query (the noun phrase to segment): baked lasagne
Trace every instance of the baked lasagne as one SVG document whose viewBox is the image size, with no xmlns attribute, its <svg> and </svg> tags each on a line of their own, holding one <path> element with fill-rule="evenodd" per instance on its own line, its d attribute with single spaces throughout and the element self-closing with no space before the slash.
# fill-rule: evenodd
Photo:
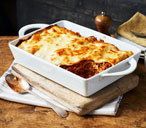
<svg viewBox="0 0 146 128">
<path fill-rule="evenodd" d="M 80 35 L 79 33 L 71 31 L 71 30 L 56 25 L 52 25 L 34 34 L 28 39 L 19 42 L 18 47 L 26 51 L 51 63 L 61 67 L 78 75 L 85 78 L 88 78 L 110 67 L 127 58 L 133 54 L 132 51 L 124 51 L 120 50 L 115 46 L 112 44 L 107 43 L 102 40 L 98 40 L 94 37 L 93 36 L 89 37 L 85 37 Z"/>
</svg>

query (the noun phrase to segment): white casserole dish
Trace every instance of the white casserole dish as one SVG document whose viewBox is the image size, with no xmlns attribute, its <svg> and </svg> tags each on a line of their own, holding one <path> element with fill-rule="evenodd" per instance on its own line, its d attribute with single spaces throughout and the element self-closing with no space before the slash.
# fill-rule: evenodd
<svg viewBox="0 0 146 128">
<path fill-rule="evenodd" d="M 133 51 L 134 54 L 130 57 L 111 67 L 106 70 L 87 79 L 81 77 L 64 69 L 50 63 L 44 60 L 24 51 L 16 46 L 16 44 L 20 41 L 18 40 L 24 39 L 29 37 L 34 33 L 50 25 L 42 24 L 33 24 L 25 26 L 19 30 L 19 38 L 9 43 L 9 46 L 16 61 L 18 63 L 36 72 L 41 75 L 58 83 L 78 93 L 84 96 L 89 96 L 100 90 L 106 86 L 117 80 L 125 75 L 129 74 L 135 70 L 136 69 L 138 60 L 140 56 L 141 50 L 135 46 L 132 45 L 125 42 L 120 41 L 116 39 L 93 30 L 90 29 L 71 22 L 69 21 L 63 20 L 52 24 L 56 24 L 58 25 L 79 33 L 84 36 L 94 36 L 98 39 L 102 39 L 106 42 L 114 44 L 116 46 L 122 50 L 128 50 Z M 32 29 L 33 28 L 42 28 L 38 30 L 25 35 L 24 34 L 28 29 Z"/>
</svg>

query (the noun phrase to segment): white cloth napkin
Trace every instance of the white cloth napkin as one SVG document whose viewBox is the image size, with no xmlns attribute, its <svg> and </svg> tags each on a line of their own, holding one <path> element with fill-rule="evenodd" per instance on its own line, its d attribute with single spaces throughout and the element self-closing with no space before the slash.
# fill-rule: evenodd
<svg viewBox="0 0 146 128">
<path fill-rule="evenodd" d="M 11 65 L 10 68 L 1 76 L 0 81 L 0 98 L 6 100 L 20 103 L 32 105 L 39 106 L 48 107 L 47 102 L 42 100 L 37 97 L 33 95 L 28 93 L 26 94 L 19 94 L 15 92 L 6 84 L 5 79 L 5 75 L 10 73 L 11 71 Z M 120 102 L 122 98 L 122 96 L 120 96 L 113 101 L 109 103 L 108 103 L 102 107 L 92 111 L 92 112 L 88 113 L 91 115 L 112 115 L 112 116 L 116 115 L 117 111 L 119 107 Z M 60 105 L 61 104 L 56 104 L 56 105 L 61 107 L 62 108 L 66 109 L 68 111 L 72 111 L 70 110 L 64 106 Z M 35 89 L 34 89 L 38 94 L 39 92 L 39 91 Z M 47 97 L 52 101 L 53 102 L 51 98 Z"/>
</svg>

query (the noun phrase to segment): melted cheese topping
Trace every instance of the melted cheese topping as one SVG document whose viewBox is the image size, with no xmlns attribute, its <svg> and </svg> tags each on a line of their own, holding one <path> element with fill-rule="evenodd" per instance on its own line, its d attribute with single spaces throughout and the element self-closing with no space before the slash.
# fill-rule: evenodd
<svg viewBox="0 0 146 128">
<path fill-rule="evenodd" d="M 83 60 L 92 60 L 96 63 L 100 63 L 107 62 L 113 65 L 127 58 L 133 54 L 131 51 L 122 51 L 120 50 L 115 46 L 111 44 L 105 42 L 101 40 L 98 40 L 94 37 L 84 37 L 79 34 L 65 28 L 57 26 L 58 25 L 53 25 L 43 30 L 38 32 L 33 35 L 28 39 L 22 42 L 18 47 L 26 51 L 52 63 L 59 66 L 63 65 L 67 65 L 67 66 L 75 64 Z"/>
</svg>

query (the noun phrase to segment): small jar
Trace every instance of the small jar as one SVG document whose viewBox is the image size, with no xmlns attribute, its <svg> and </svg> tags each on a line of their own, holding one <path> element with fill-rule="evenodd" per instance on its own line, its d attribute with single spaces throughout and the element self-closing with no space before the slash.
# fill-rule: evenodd
<svg viewBox="0 0 146 128">
<path fill-rule="evenodd" d="M 108 31 L 111 25 L 112 25 L 112 21 L 111 17 L 105 14 L 105 12 L 101 12 L 100 14 L 95 17 L 95 24 L 98 31 L 105 34 L 109 35 L 109 31 Z"/>
</svg>

